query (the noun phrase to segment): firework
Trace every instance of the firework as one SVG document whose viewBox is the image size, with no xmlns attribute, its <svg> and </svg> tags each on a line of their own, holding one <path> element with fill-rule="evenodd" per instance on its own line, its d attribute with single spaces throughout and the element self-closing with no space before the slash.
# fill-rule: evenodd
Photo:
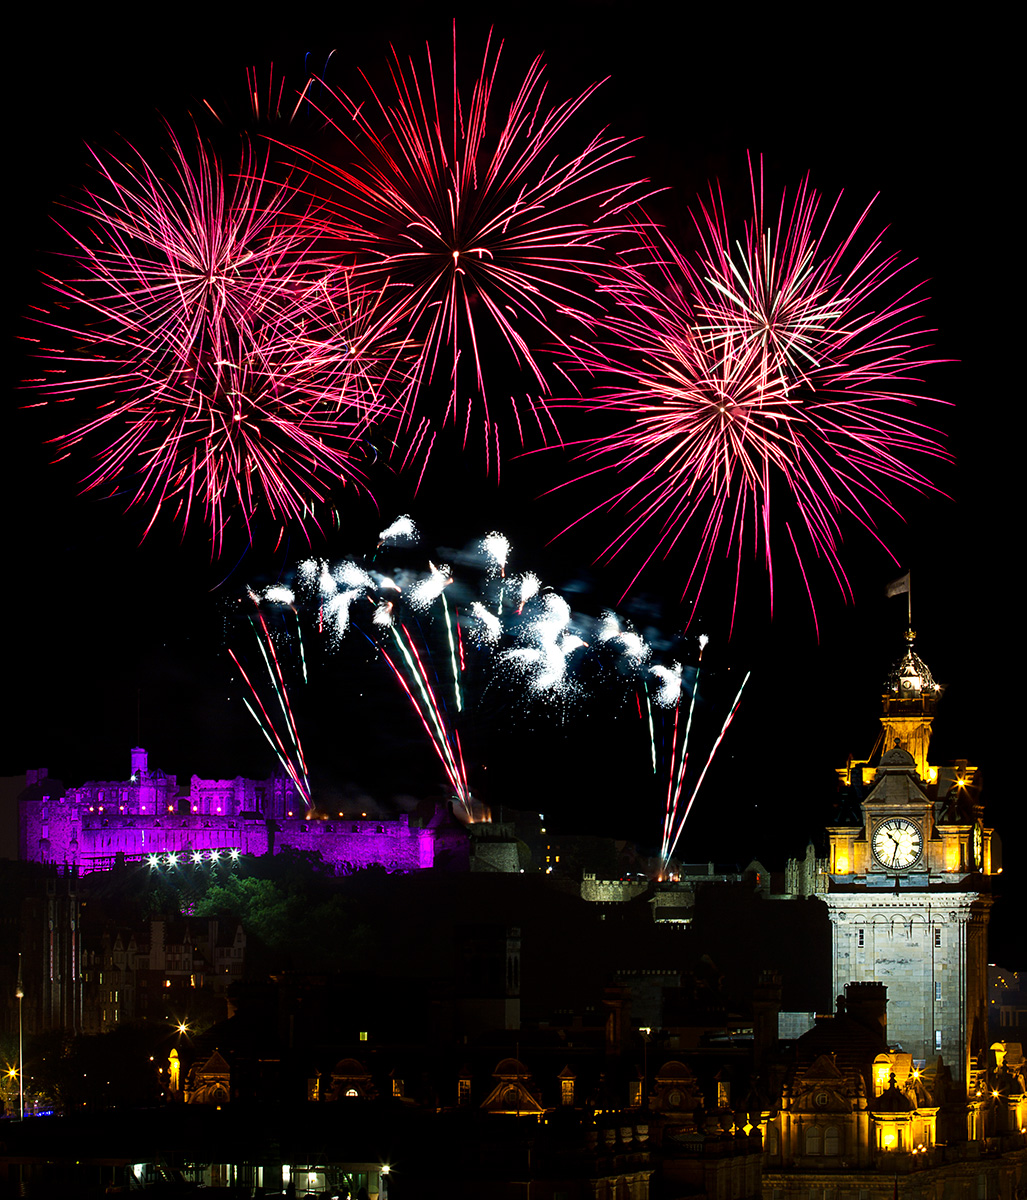
<svg viewBox="0 0 1027 1200">
<path fill-rule="evenodd" d="M 75 205 L 66 229 L 74 244 L 64 272 L 47 280 L 60 298 L 46 324 L 74 344 L 47 351 L 51 364 L 41 388 L 56 402 L 98 396 L 98 413 L 55 441 L 65 455 L 95 441 L 96 461 L 85 487 L 115 489 L 152 512 L 148 528 L 162 511 L 185 528 L 200 510 L 218 553 L 226 524 L 239 516 L 248 528 L 261 510 L 277 521 L 305 521 L 338 483 L 361 486 L 366 440 L 386 408 L 381 384 L 398 360 L 376 294 L 354 284 L 348 272 L 317 253 L 305 222 L 290 212 L 296 189 L 269 180 L 269 162 L 245 149 L 237 175 L 226 177 L 214 152 L 199 139 L 190 152 L 170 131 L 170 171 L 151 164 L 131 147 L 121 158 L 94 153 L 100 183 Z"/>
<path fill-rule="evenodd" d="M 415 523 L 408 515 L 401 515 L 379 534 L 380 545 L 391 545 L 405 543 L 415 543 L 420 539 Z"/>
<path fill-rule="evenodd" d="M 348 559 L 332 569 L 327 563 L 310 560 L 299 565 L 296 573 L 302 589 L 316 597 L 319 625 L 335 642 L 353 627 L 353 614 L 355 606 L 368 613 L 375 636 L 365 634 L 376 647 L 417 716 L 444 771 L 449 787 L 468 820 L 479 819 L 469 786 L 461 742 L 455 721 L 463 709 L 461 677 L 464 665 L 458 629 L 445 596 L 445 588 L 454 581 L 449 567 L 429 564 L 429 572 L 409 581 L 405 572 L 402 583 Z M 448 682 L 443 686 L 432 659 L 431 642 L 419 625 L 439 604 L 443 611 Z M 416 528 L 409 517 L 400 517 L 380 534 L 379 546 L 418 540 Z"/>
<path fill-rule="evenodd" d="M 673 714 L 670 752 L 661 851 L 664 872 L 707 771 L 736 708 L 739 695 L 696 783 L 686 790 L 698 680 L 677 662 L 658 663 L 653 647 L 624 618 L 608 609 L 595 618 L 574 612 L 567 599 L 530 572 L 509 573 L 514 551 L 505 535 L 495 532 L 447 555 L 470 569 L 464 573 L 429 561 L 425 572 L 404 568 L 391 574 L 350 557 L 334 565 L 315 558 L 297 565 L 294 588 L 279 580 L 251 598 L 259 604 L 277 603 L 296 615 L 297 632 L 281 625 L 294 652 L 303 653 L 299 614 L 313 615 L 330 650 L 351 631 L 364 636 L 376 650 L 414 712 L 443 771 L 450 792 L 467 820 L 489 819 L 470 789 L 465 748 L 468 725 L 479 722 L 484 691 L 494 688 L 527 717 L 540 711 L 563 722 L 574 710 L 602 697 L 604 710 L 636 697 L 640 717 L 647 718 L 654 774 L 658 768 L 656 709 Z M 708 638 L 699 638 L 700 662 Z M 403 518 L 404 540 L 413 523 Z M 371 555 L 377 559 L 382 540 Z"/>
<path fill-rule="evenodd" d="M 682 665 L 676 662 L 670 667 L 655 665 L 649 668 L 649 674 L 659 682 L 659 688 L 653 698 L 659 707 L 672 710 L 669 752 L 666 757 L 667 787 L 659 858 L 661 878 L 665 878 L 688 817 L 709 769 L 734 717 L 750 675 L 746 674 L 701 771 L 682 809 L 694 718 L 704 650 L 709 640 L 704 634 L 699 637 L 699 657 L 691 683 L 686 720 L 682 730 L 680 717 L 684 694 Z M 645 692 L 653 769 L 657 773 L 656 735 L 648 687 Z"/>
<path fill-rule="evenodd" d="M 827 238 L 831 218 L 818 222 L 819 196 L 805 183 L 793 204 L 768 215 L 754 177 L 754 213 L 737 248 L 730 235 L 722 201 L 702 208 L 703 253 L 693 262 L 660 236 L 639 228 L 639 252 L 604 285 L 613 311 L 596 322 L 597 337 L 578 346 L 576 358 L 600 383 L 585 408 L 614 418 L 614 430 L 578 443 L 584 477 L 616 478 L 616 490 L 592 510 L 623 509 L 625 518 L 603 552 L 608 559 L 637 544 L 642 561 L 632 583 L 651 561 L 687 540 L 691 561 L 681 594 L 699 596 L 715 556 L 734 559 L 735 609 L 743 560 L 750 554 L 764 559 L 773 607 L 773 551 L 783 538 L 793 550 L 805 579 L 808 553 L 825 560 L 844 593 L 850 591 L 840 553 L 847 521 L 875 530 L 875 510 L 898 510 L 887 489 L 897 482 L 919 491 L 938 490 L 912 462 L 919 456 L 948 458 L 935 433 L 906 411 L 923 399 L 913 388 L 919 371 L 934 360 L 924 355 L 924 331 L 912 315 L 915 289 L 890 302 L 881 291 L 900 271 L 895 256 L 882 258 L 879 237 L 860 255 L 855 248 L 857 229 L 838 242 Z"/>
<path fill-rule="evenodd" d="M 256 610 L 251 622 L 273 697 L 271 703 L 265 703 L 261 696 L 262 689 L 244 666 L 235 651 L 230 649 L 229 653 L 249 689 L 254 702 L 244 701 L 246 707 L 265 737 L 285 771 L 293 781 L 309 812 L 312 804 L 308 770 L 282 665 L 271 630 L 260 606 L 261 597 L 249 592 Z M 294 598 L 287 588 L 276 587 L 265 590 L 264 598 L 271 603 L 291 607 Z M 298 655 L 306 676 L 305 658 L 300 637 Z"/>
<path fill-rule="evenodd" d="M 527 677 L 531 691 L 537 694 L 547 693 L 564 696 L 573 694 L 576 688 L 569 674 L 571 655 L 588 645 L 571 626 L 572 612 L 564 597 L 548 592 L 532 605 L 529 616 L 520 628 L 519 639 L 523 644 L 503 653 L 502 660 Z"/>
<path fill-rule="evenodd" d="M 502 44 L 493 53 L 491 36 L 471 91 L 459 87 L 454 27 L 451 88 L 436 86 L 442 79 L 428 50 L 424 74 L 395 54 L 391 67 L 394 96 L 370 92 L 371 103 L 335 92 L 336 112 L 325 106 L 323 115 L 345 140 L 350 161 L 328 161 L 303 154 L 309 169 L 330 186 L 337 215 L 327 228 L 356 253 L 359 275 L 390 294 L 419 353 L 405 397 L 401 427 L 406 461 L 427 457 L 439 426 L 452 419 L 466 445 L 473 430 L 483 436 L 487 464 L 499 469 L 500 425 L 487 398 L 482 362 L 485 343 L 504 344 L 538 396 L 548 393 L 543 366 L 528 340 L 560 341 L 557 325 L 595 308 L 592 282 L 606 260 L 605 243 L 624 228 L 623 210 L 639 188 L 614 182 L 612 168 L 625 158 L 625 141 L 597 136 L 565 155 L 559 148 L 567 127 L 598 86 L 553 107 L 546 102 L 541 58 L 534 60 L 508 108 L 494 96 Z M 448 394 L 442 412 L 424 412 L 424 387 L 438 371 L 447 375 Z M 528 396 L 525 414 L 549 442 L 556 432 L 544 403 Z M 520 401 L 510 396 L 520 440 L 524 438 Z"/>
</svg>

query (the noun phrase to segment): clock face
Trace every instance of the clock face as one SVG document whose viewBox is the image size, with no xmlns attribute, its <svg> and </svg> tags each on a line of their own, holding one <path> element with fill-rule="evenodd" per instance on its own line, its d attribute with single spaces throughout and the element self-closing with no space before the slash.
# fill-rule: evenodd
<svg viewBox="0 0 1027 1200">
<path fill-rule="evenodd" d="M 921 830 L 914 822 L 903 818 L 889 818 L 879 824 L 873 836 L 872 847 L 875 858 L 884 868 L 905 869 L 914 864 L 921 855 L 923 842 Z"/>
</svg>

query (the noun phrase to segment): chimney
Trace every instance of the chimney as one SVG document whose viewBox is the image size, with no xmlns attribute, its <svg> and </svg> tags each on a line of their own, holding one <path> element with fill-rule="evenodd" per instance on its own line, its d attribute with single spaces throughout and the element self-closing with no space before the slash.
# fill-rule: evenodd
<svg viewBox="0 0 1027 1200">
<path fill-rule="evenodd" d="M 779 1016 L 782 999 L 782 982 L 780 974 L 776 970 L 766 969 L 761 972 L 753 998 L 754 1042 L 754 1057 L 756 1070 L 761 1071 L 769 1056 L 776 1052 L 779 1033 Z"/>
<path fill-rule="evenodd" d="M 845 987 L 845 1013 L 862 1026 L 872 1032 L 879 1035 L 882 1041 L 887 1045 L 887 989 L 884 984 L 877 982 L 851 982 Z"/>
</svg>

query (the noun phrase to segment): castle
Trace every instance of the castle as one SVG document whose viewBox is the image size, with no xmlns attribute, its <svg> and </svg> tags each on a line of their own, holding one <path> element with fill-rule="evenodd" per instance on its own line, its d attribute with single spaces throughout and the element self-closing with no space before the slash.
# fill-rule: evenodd
<svg viewBox="0 0 1027 1200">
<path fill-rule="evenodd" d="M 150 767 L 145 748 L 131 750 L 131 775 L 126 781 L 88 783 L 66 789 L 41 769 L 27 771 L 25 790 L 19 798 L 19 855 L 23 860 L 72 867 L 82 872 L 107 869 L 119 861 L 168 861 L 169 857 L 214 860 L 227 855 L 274 853 L 283 848 L 316 851 L 337 870 L 378 866 L 402 872 L 432 867 L 449 822 L 439 813 L 425 823 L 409 814 L 381 820 L 340 814 L 333 819 L 310 819 L 291 779 L 279 774 L 260 781 L 239 776 L 223 781 L 192 776 L 187 789 L 180 788 L 176 777 Z"/>
</svg>

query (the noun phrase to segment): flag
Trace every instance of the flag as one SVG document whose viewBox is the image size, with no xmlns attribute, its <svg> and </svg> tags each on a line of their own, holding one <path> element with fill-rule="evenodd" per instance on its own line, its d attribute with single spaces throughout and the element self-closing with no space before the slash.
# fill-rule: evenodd
<svg viewBox="0 0 1027 1200">
<path fill-rule="evenodd" d="M 886 594 L 889 599 L 897 595 L 910 594 L 910 572 L 907 570 L 904 574 L 888 584 L 886 588 Z"/>
</svg>

